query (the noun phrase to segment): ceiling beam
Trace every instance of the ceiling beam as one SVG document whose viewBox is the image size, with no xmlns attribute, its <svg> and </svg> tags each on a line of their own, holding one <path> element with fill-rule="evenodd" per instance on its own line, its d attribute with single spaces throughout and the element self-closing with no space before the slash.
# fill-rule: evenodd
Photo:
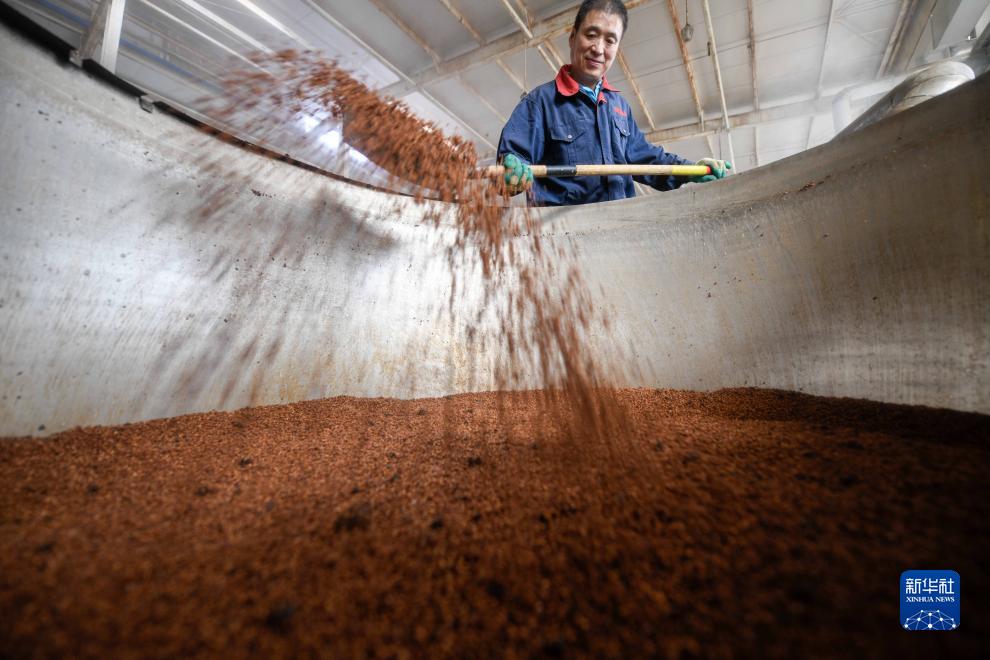
<svg viewBox="0 0 990 660">
<path fill-rule="evenodd" d="M 827 56 L 835 13 L 835 0 L 830 0 L 829 5 L 829 13 L 826 25 L 826 32 L 822 56 L 820 62 L 819 71 L 815 91 L 814 100 L 820 99 L 821 93 L 821 87 L 824 75 Z M 810 117 L 805 149 L 810 148 L 813 133 L 814 121 L 814 117 Z"/>
<path fill-rule="evenodd" d="M 891 36 L 894 42 L 888 44 L 890 48 L 889 55 L 885 52 L 885 58 L 878 73 L 876 78 L 882 78 L 888 75 L 904 73 L 908 68 L 937 4 L 937 0 L 905 0 L 907 7 L 901 7 L 904 14 L 900 25 Z"/>
<path fill-rule="evenodd" d="M 623 53 L 620 50 L 617 55 L 617 59 L 626 79 L 630 85 L 648 122 L 650 132 L 655 130 L 655 124 L 651 114 L 639 87 L 634 77 Z"/>
<path fill-rule="evenodd" d="M 837 98 L 861 99 L 888 92 L 906 78 L 903 74 L 886 78 L 880 81 L 873 81 L 849 87 L 836 94 L 819 98 L 734 114 L 730 116 L 733 125 L 737 130 L 746 127 L 767 125 L 786 120 L 805 118 L 812 116 L 831 115 L 833 104 Z M 722 118 L 713 118 L 706 121 L 702 129 L 695 123 L 659 129 L 645 135 L 648 141 L 658 143 L 683 140 L 714 134 L 720 129 Z"/>
<path fill-rule="evenodd" d="M 387 96 L 400 97 L 414 90 L 419 86 L 429 85 L 458 74 L 466 70 L 541 44 L 569 31 L 573 25 L 575 10 L 573 6 L 535 24 L 530 29 L 532 37 L 528 37 L 520 30 L 490 42 L 485 45 L 444 61 L 433 67 L 404 77 L 404 80 L 380 89 L 380 93 Z M 658 0 L 627 0 L 626 7 L 630 10 L 655 4 Z"/>
<path fill-rule="evenodd" d="M 519 15 L 515 8 L 509 0 L 501 0 L 502 4 L 519 27 L 528 38 L 532 38 L 532 34 L 529 28 L 530 23 L 528 14 L 528 10 L 525 6 L 521 7 L 526 15 L 525 19 Z"/>
<path fill-rule="evenodd" d="M 668 9 L 675 36 L 677 40 L 695 108 L 698 119 L 699 135 L 705 135 L 710 155 L 715 156 L 715 151 L 710 132 L 705 132 L 703 128 L 705 123 L 703 110 L 698 92 L 693 68 L 686 44 L 680 32 L 680 23 L 676 8 L 673 0 L 667 0 Z"/>
<path fill-rule="evenodd" d="M 760 110 L 760 104 L 758 86 L 756 46 L 753 5 L 753 0 L 747 0 L 747 12 L 748 34 L 749 42 L 748 46 L 751 72 L 751 81 L 754 110 Z M 760 164 L 759 151 L 759 130 L 758 126 L 753 126 L 754 160 L 754 166 L 758 168 Z"/>
<path fill-rule="evenodd" d="M 705 17 L 706 25 L 709 36 L 709 40 L 708 44 L 710 51 L 716 79 L 716 83 L 720 98 L 724 126 L 729 152 L 729 158 L 730 162 L 735 163 L 735 158 L 731 130 L 731 126 L 724 89 L 717 49 L 716 38 L 714 32 L 710 9 L 709 0 L 702 0 L 702 5 Z"/>
<path fill-rule="evenodd" d="M 444 6 L 454 17 L 471 35 L 478 45 L 482 46 L 486 44 L 486 40 L 452 2 L 451 0 L 440 0 Z M 524 83 L 504 62 L 501 58 L 496 58 L 495 62 L 503 71 L 512 82 L 520 88 L 523 92 L 527 91 Z"/>
<path fill-rule="evenodd" d="M 552 73 L 555 77 L 559 69 L 566 64 L 551 40 L 547 40 L 541 45 L 536 48 L 544 58 L 551 65 Z M 525 0 L 514 0 L 521 9 L 528 26 L 532 27 L 535 21 L 532 13 L 526 4 Z"/>
<path fill-rule="evenodd" d="M 507 66 L 503 60 L 499 57 L 496 61 L 499 66 L 502 70 L 524 94 L 529 91 L 524 80 L 520 78 L 511 68 Z"/>
<path fill-rule="evenodd" d="M 435 63 L 442 59 L 439 53 L 433 48 L 410 26 L 390 9 L 380 0 L 369 0 L 377 9 L 405 33 L 431 57 Z M 471 83 L 459 75 L 458 82 L 468 89 L 496 118 L 503 125 L 506 121 L 505 116 L 489 102 L 485 95 L 481 94 Z"/>
<path fill-rule="evenodd" d="M 458 8 L 449 0 L 440 0 L 444 6 L 454 17 L 472 36 L 478 44 L 484 44 L 486 40 L 473 26 Z"/>
<path fill-rule="evenodd" d="M 527 18 L 521 17 L 509 0 L 501 0 L 502 4 L 528 39 L 533 39 L 533 34 L 530 28 L 530 22 L 528 10 L 523 3 L 522 8 Z M 535 46 L 538 52 L 550 68 L 552 73 L 556 74 L 558 68 L 553 61 L 544 48 L 544 44 Z"/>
<path fill-rule="evenodd" d="M 565 62 L 557 49 L 552 42 L 548 41 L 542 46 L 547 50 L 548 54 L 552 57 L 556 65 L 554 69 L 554 76 L 558 72 L 561 67 L 564 66 Z"/>
<path fill-rule="evenodd" d="M 851 33 L 867 44 L 873 49 L 887 46 L 883 39 L 876 35 L 871 31 L 864 31 L 864 28 L 854 23 L 846 16 L 844 11 L 840 10 L 837 15 L 836 19 L 836 23 L 842 25 Z"/>
<path fill-rule="evenodd" d="M 874 78 L 879 79 L 883 77 L 891 57 L 903 33 L 903 25 L 913 0 L 900 0 L 900 7 L 893 27 L 888 38 L 887 44 L 882 57 L 880 65 Z"/>
<path fill-rule="evenodd" d="M 396 14 L 381 0 L 369 0 L 372 5 L 382 14 L 388 18 L 392 23 L 398 27 L 412 40 L 432 58 L 434 62 L 438 62 L 442 59 L 438 52 L 434 49 L 400 17 Z"/>
<path fill-rule="evenodd" d="M 402 80 L 409 80 L 408 76 L 349 28 L 334 17 L 314 0 L 304 0 L 308 6 L 370 54 Z M 464 120 L 448 108 L 425 89 L 413 84 L 413 89 L 420 92 L 424 97 L 478 138 L 477 139 L 494 150 L 495 146 L 488 138 L 480 133 Z"/>
<path fill-rule="evenodd" d="M 457 80 L 470 91 L 476 99 L 480 101 L 498 121 L 500 125 L 504 125 L 507 121 L 506 116 L 489 101 L 486 95 L 479 90 L 465 78 L 461 77 Z"/>
<path fill-rule="evenodd" d="M 823 50 L 819 67 L 819 71 L 815 88 L 815 98 L 820 97 L 821 91 L 821 87 L 824 76 L 827 56 L 835 13 L 835 0 L 830 0 L 829 5 L 829 13 L 826 25 L 826 32 Z"/>
<path fill-rule="evenodd" d="M 730 120 L 737 129 L 757 125 L 768 124 L 786 120 L 831 113 L 831 104 L 834 97 L 830 96 L 814 100 L 804 101 L 730 115 Z M 659 143 L 705 136 L 714 134 L 722 128 L 723 119 L 719 117 L 704 121 L 704 126 L 700 127 L 695 123 L 655 130 L 645 136 L 651 142 Z"/>
<path fill-rule="evenodd" d="M 556 75 L 558 68 L 552 58 L 547 52 L 543 45 L 539 45 L 541 46 L 537 46 L 537 51 L 542 57 L 545 62 L 548 66 L 550 70 L 552 75 Z"/>
<path fill-rule="evenodd" d="M 753 12 L 753 0 L 747 0 L 748 31 L 749 43 L 749 50 L 751 70 L 751 79 L 754 109 L 759 110 L 760 105 L 757 81 L 757 68 L 756 45 Z"/>
</svg>

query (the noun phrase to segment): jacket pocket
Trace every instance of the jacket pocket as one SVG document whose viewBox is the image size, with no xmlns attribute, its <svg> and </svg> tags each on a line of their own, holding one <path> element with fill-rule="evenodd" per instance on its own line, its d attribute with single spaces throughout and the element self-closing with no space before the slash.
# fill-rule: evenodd
<svg viewBox="0 0 990 660">
<path fill-rule="evenodd" d="M 549 164 L 580 164 L 589 162 L 590 148 L 588 144 L 587 129 L 564 125 L 550 127 L 550 142 L 548 146 Z"/>
<path fill-rule="evenodd" d="M 630 130 L 625 120 L 615 117 L 613 120 L 614 129 L 612 134 L 614 158 L 616 163 L 623 163 L 627 162 L 626 153 L 630 134 Z"/>
</svg>

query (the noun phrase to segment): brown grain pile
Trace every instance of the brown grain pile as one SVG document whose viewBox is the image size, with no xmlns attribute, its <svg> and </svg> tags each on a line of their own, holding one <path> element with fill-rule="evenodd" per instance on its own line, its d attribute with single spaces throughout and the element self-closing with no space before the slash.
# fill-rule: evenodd
<svg viewBox="0 0 990 660">
<path fill-rule="evenodd" d="M 988 645 L 990 521 L 988 486 L 990 417 L 962 413 L 756 390 L 697 393 L 629 389 L 618 394 L 631 415 L 628 432 L 586 442 L 579 453 L 546 423 L 539 394 L 477 395 L 414 401 L 345 398 L 168 419 L 119 427 L 80 429 L 47 439 L 0 440 L 0 654 L 7 657 L 212 656 L 431 657 L 977 657 Z M 898 624 L 898 575 L 910 568 L 953 568 L 962 576 L 962 628 L 950 633 L 905 633 Z"/>
</svg>

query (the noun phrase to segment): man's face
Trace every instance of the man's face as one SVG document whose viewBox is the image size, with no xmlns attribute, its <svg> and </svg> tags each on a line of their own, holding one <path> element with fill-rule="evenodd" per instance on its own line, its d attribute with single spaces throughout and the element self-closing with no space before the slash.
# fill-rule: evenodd
<svg viewBox="0 0 990 660">
<path fill-rule="evenodd" d="M 579 83 L 592 88 L 604 77 L 614 60 L 622 34 L 622 21 L 618 15 L 607 14 L 599 10 L 593 10 L 588 13 L 577 31 L 572 30 L 569 40 L 571 60 L 571 75 Z"/>
</svg>

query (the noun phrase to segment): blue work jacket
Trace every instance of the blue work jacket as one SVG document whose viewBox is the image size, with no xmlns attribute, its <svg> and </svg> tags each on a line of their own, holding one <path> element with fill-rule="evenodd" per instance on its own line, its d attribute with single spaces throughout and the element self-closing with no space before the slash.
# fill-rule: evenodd
<svg viewBox="0 0 990 660">
<path fill-rule="evenodd" d="M 626 100 L 604 78 L 596 104 L 588 94 L 580 93 L 580 85 L 570 76 L 570 65 L 564 65 L 554 79 L 536 88 L 520 101 L 502 131 L 498 147 L 498 159 L 511 152 L 529 164 L 562 165 L 595 164 L 694 164 L 648 142 L 636 123 Z M 635 196 L 634 178 L 630 176 L 604 176 L 598 177 L 539 178 L 534 180 L 532 198 L 536 205 L 570 205 L 620 199 Z M 686 180 L 670 176 L 645 176 L 635 180 L 659 190 L 672 190 Z"/>
</svg>

